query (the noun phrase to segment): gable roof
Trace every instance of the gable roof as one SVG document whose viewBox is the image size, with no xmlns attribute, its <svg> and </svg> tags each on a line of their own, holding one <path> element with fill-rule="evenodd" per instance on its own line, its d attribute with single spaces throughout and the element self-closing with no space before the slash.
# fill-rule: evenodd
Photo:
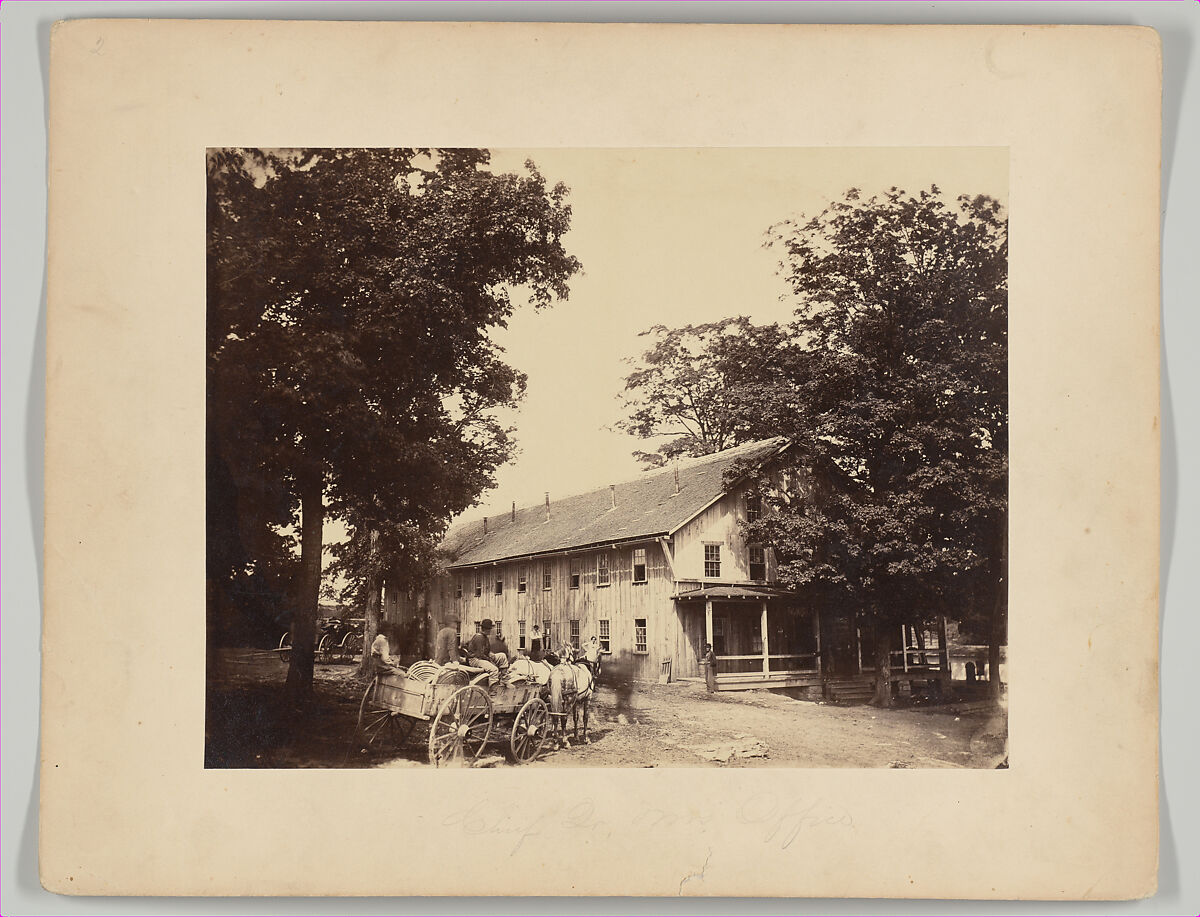
<svg viewBox="0 0 1200 917">
<path fill-rule="evenodd" d="M 615 508 L 610 486 L 551 502 L 549 522 L 543 505 L 519 508 L 514 517 L 508 513 L 487 519 L 487 533 L 483 519 L 452 526 L 442 545 L 452 568 L 672 533 L 726 493 L 725 474 L 740 461 L 761 461 L 780 453 L 789 443 L 779 436 L 682 462 L 678 464 L 679 494 L 675 493 L 675 468 L 656 469 L 633 480 L 615 484 Z"/>
</svg>

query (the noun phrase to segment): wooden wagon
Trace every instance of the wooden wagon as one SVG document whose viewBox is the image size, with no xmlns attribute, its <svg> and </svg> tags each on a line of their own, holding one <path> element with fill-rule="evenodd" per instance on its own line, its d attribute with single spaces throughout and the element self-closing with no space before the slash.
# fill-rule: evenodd
<svg viewBox="0 0 1200 917">
<path fill-rule="evenodd" d="M 549 711 L 536 683 L 525 681 L 488 685 L 489 673 L 470 667 L 441 667 L 421 661 L 411 667 L 377 675 L 365 692 L 360 706 L 354 747 L 395 747 L 405 742 L 417 722 L 428 723 L 428 756 L 432 765 L 469 764 L 478 759 L 489 742 L 507 740 L 507 753 L 516 764 L 536 759 L 549 735 Z"/>
</svg>

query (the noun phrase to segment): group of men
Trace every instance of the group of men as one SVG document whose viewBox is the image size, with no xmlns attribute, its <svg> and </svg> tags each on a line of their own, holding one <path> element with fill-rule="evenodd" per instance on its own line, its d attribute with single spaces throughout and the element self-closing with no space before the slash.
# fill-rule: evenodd
<svg viewBox="0 0 1200 917">
<path fill-rule="evenodd" d="M 561 662 L 561 657 L 552 651 L 538 624 L 533 624 L 528 653 L 513 655 L 503 637 L 496 632 L 492 619 L 482 619 L 479 631 L 470 638 L 463 649 L 467 665 L 488 671 L 494 678 L 504 675 L 518 656 L 525 655 L 533 665 L 545 667 L 547 676 L 551 667 Z M 441 665 L 460 661 L 459 637 L 455 625 L 457 621 L 451 618 L 439 631 L 435 639 L 434 662 Z M 578 660 L 589 667 L 594 677 L 598 677 L 600 671 L 601 651 L 597 637 L 592 636 L 585 646 L 582 658 Z M 563 654 L 571 656 L 574 662 L 574 653 L 571 647 L 563 647 Z"/>
<path fill-rule="evenodd" d="M 507 674 L 511 664 L 524 655 L 535 668 L 543 667 L 547 678 L 552 667 L 562 661 L 563 656 L 586 665 L 597 680 L 601 670 L 602 651 L 597 637 L 593 635 L 584 645 L 581 658 L 576 658 L 576 651 L 570 646 L 563 646 L 561 656 L 553 652 L 537 624 L 533 624 L 528 653 L 513 655 L 502 636 L 496 633 L 494 622 L 488 618 L 480 622 L 480 630 L 461 648 L 457 628 L 458 618 L 450 618 L 435 635 L 433 661 L 439 665 L 459 664 L 465 661 L 467 665 L 488 671 L 493 681 Z M 376 661 L 377 669 L 399 663 L 391 657 L 386 637 L 381 633 L 375 638 L 370 651 Z M 538 681 L 544 684 L 544 679 L 539 676 Z"/>
</svg>

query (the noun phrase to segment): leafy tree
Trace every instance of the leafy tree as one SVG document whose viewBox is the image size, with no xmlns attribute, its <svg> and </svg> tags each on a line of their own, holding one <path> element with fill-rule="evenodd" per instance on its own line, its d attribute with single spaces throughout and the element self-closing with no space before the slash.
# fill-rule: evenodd
<svg viewBox="0 0 1200 917">
<path fill-rule="evenodd" d="M 964 596 L 986 597 L 992 608 L 994 641 L 1002 638 L 1007 494 L 1007 227 L 1000 204 L 987 197 L 962 197 L 949 206 L 936 187 L 912 196 L 897 189 L 865 201 L 853 189 L 815 218 L 775 226 L 772 239 L 785 253 L 784 270 L 798 301 L 792 332 L 805 357 L 790 364 L 793 402 L 802 407 L 785 433 L 799 443 L 806 484 L 795 494 L 767 493 L 775 511 L 747 526 L 749 537 L 774 546 L 784 583 L 817 590 L 830 601 L 860 611 L 875 633 L 878 703 L 890 703 L 890 638 L 916 608 L 962 616 Z"/>
<path fill-rule="evenodd" d="M 651 453 L 638 452 L 639 459 L 654 467 L 680 455 L 702 455 L 726 449 L 757 438 L 777 400 L 776 382 L 787 341 L 785 333 L 778 325 L 756 325 L 743 315 L 711 323 L 670 329 L 659 324 L 642 333 L 654 341 L 625 380 L 624 408 L 630 416 L 617 427 L 645 439 L 670 438 Z"/>
<path fill-rule="evenodd" d="M 208 329 L 210 480 L 224 467 L 258 532 L 299 520 L 301 555 L 292 626 L 294 649 L 286 687 L 299 700 L 312 692 L 312 648 L 321 578 L 322 524 L 327 511 L 366 531 L 386 532 L 389 520 L 434 536 L 450 515 L 471 506 L 510 451 L 509 433 L 495 419 L 494 410 L 521 396 L 525 379 L 502 360 L 487 331 L 506 322 L 515 307 L 508 290 L 519 287 L 536 309 L 567 296 L 567 281 L 580 265 L 561 245 L 571 219 L 564 185 L 549 187 L 530 162 L 523 175 L 491 173 L 485 150 L 299 150 L 216 150 L 209 156 Z M 209 533 L 210 552 L 229 524 L 227 513 Z"/>
</svg>

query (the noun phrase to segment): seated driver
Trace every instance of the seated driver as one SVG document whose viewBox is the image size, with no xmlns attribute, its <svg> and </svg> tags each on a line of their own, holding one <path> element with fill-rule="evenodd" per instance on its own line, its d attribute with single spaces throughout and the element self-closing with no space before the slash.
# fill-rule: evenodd
<svg viewBox="0 0 1200 917">
<path fill-rule="evenodd" d="M 466 649 L 469 665 L 486 670 L 494 681 L 499 676 L 502 669 L 507 669 L 508 660 L 506 654 L 496 654 L 491 651 L 491 635 L 494 625 L 491 619 L 484 619 L 480 624 L 480 632 L 473 635 L 467 644 Z"/>
</svg>

